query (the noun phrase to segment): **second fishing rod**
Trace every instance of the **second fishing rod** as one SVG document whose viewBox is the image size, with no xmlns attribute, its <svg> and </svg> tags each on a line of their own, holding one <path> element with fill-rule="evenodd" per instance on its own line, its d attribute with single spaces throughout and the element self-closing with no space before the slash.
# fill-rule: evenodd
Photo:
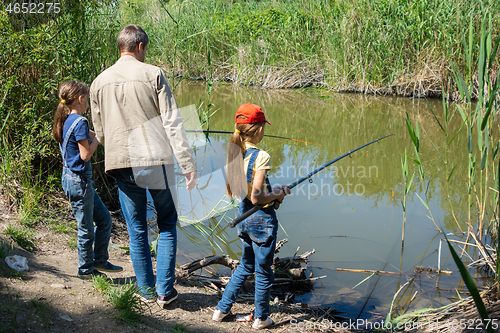
<svg viewBox="0 0 500 333">
<path fill-rule="evenodd" d="M 290 189 L 295 187 L 311 177 L 315 174 L 326 168 L 336 162 L 345 157 L 349 156 L 353 153 L 367 146 L 391 136 L 396 134 L 390 134 L 370 142 L 359 147 L 340 156 L 318 168 L 310 173 L 306 176 L 300 179 L 289 185 Z M 248 217 L 264 207 L 267 203 L 265 204 L 255 206 L 251 209 L 247 211 L 228 223 L 231 228 L 233 228 Z"/>
</svg>

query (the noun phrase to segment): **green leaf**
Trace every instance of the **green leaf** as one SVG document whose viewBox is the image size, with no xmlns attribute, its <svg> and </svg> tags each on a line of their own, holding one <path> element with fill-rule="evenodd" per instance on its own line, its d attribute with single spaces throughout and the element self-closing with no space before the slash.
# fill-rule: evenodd
<svg viewBox="0 0 500 333">
<path fill-rule="evenodd" d="M 472 21 L 472 15 L 469 24 L 469 46 L 467 50 L 466 49 L 467 57 L 467 62 L 469 70 L 469 72 L 471 72 L 472 64 L 473 43 L 474 37 L 474 33 Z"/>
<path fill-rule="evenodd" d="M 453 173 L 454 173 L 455 170 L 457 165 L 455 165 L 451 171 L 448 177 L 447 181 L 449 182 L 451 178 Z"/>
<path fill-rule="evenodd" d="M 403 158 L 401 162 L 402 166 L 403 178 L 405 184 L 407 181 L 407 175 L 408 171 L 407 164 L 407 156 L 406 149 L 405 147 L 405 151 L 404 160 Z"/>
<path fill-rule="evenodd" d="M 495 45 L 493 48 L 492 52 L 489 53 L 490 57 L 489 64 L 488 68 L 491 68 L 493 64 L 493 62 L 496 58 L 496 56 L 500 41 L 500 35 L 498 35 L 496 40 Z"/>
<path fill-rule="evenodd" d="M 499 149 L 500 143 L 500 141 L 498 141 L 493 153 L 493 160 L 495 160 Z"/>
<path fill-rule="evenodd" d="M 485 52 L 486 46 L 486 31 L 485 33 L 486 25 L 486 21 L 484 18 L 481 27 L 480 45 L 480 49 L 478 61 L 478 98 L 479 100 L 477 104 L 482 105 L 483 100 L 484 96 L 484 87 L 485 71 L 486 61 L 487 61 Z"/>
<path fill-rule="evenodd" d="M 429 207 L 425 201 L 416 193 L 415 193 L 422 203 L 426 208 L 428 211 L 429 209 Z"/>
<path fill-rule="evenodd" d="M 483 151 L 482 157 L 481 159 L 480 170 L 484 170 L 486 164 L 488 149 L 485 147 Z"/>
<path fill-rule="evenodd" d="M 353 289 L 354 289 L 360 285 L 365 282 L 369 279 L 375 275 L 375 273 L 372 273 L 371 275 L 364 279 L 352 288 Z"/>
<path fill-rule="evenodd" d="M 445 124 L 448 124 L 448 104 L 446 99 L 445 92 L 444 94 L 443 92 L 442 97 L 443 113 L 445 121 Z M 444 93 L 444 88 L 443 86 L 443 91 Z M 453 117 L 453 114 L 452 116 L 450 119 Z"/>
<path fill-rule="evenodd" d="M 464 79 L 457 66 L 455 64 L 455 66 L 453 70 L 457 84 L 461 96 L 466 99 L 467 103 L 471 101 L 470 93 Z"/>
<path fill-rule="evenodd" d="M 496 98 L 499 87 L 500 70 L 497 74 L 497 79 L 496 77 L 495 83 L 491 92 L 490 91 L 490 96 L 489 100 L 487 104 L 487 110 L 483 119 L 481 126 L 481 131 L 482 129 L 483 131 L 486 126 L 488 118 L 490 114 Z"/>
<path fill-rule="evenodd" d="M 406 188 L 406 194 L 408 194 L 408 193 L 411 188 L 412 183 L 414 179 L 415 174 L 413 172 L 410 180 Z"/>
<path fill-rule="evenodd" d="M 207 40 L 207 63 L 210 68 L 211 64 L 211 54 L 210 49 L 208 43 L 208 38 Z"/>
<path fill-rule="evenodd" d="M 478 142 L 477 140 L 478 147 L 481 151 L 481 149 L 483 145 L 483 138 L 482 133 L 479 129 L 478 127 L 477 133 L 478 135 Z M 479 127 L 479 125 L 477 126 Z"/>
<path fill-rule="evenodd" d="M 464 123 L 465 121 L 466 123 L 467 117 L 464 111 L 460 105 L 456 105 L 456 106 L 460 113 L 462 117 Z"/>
<path fill-rule="evenodd" d="M 476 285 L 475 285 L 474 281 L 463 263 L 457 254 L 449 241 L 445 235 L 444 235 L 453 258 L 458 268 L 466 286 L 474 300 L 477 309 L 482 319 L 484 324 L 487 328 L 487 332 L 493 333 L 494 331 L 490 325 L 485 325 L 489 322 L 489 317 L 485 306 L 482 300 Z"/>
<path fill-rule="evenodd" d="M 419 149 L 419 141 L 418 132 L 416 132 L 410 119 L 408 113 L 406 113 L 407 116 L 406 121 L 408 132 L 417 151 L 418 153 Z"/>
<path fill-rule="evenodd" d="M 472 140 L 471 128 L 469 126 L 468 131 L 468 153 L 471 154 L 472 154 L 473 151 Z"/>
<path fill-rule="evenodd" d="M 444 129 L 434 112 L 434 111 L 431 106 L 427 98 L 426 100 L 427 104 L 432 113 L 434 117 L 434 118 L 443 132 L 446 133 L 445 129 Z M 445 117 L 445 123 L 446 121 L 446 109 L 445 102 L 443 102 L 443 106 Z"/>
</svg>

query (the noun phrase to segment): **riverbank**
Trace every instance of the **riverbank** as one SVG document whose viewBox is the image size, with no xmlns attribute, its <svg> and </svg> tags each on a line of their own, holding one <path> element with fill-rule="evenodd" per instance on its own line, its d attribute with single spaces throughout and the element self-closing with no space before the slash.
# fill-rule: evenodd
<svg viewBox="0 0 500 333">
<path fill-rule="evenodd" d="M 452 93 L 456 91 L 451 68 L 456 64 L 462 69 L 466 67 L 466 48 L 477 48 L 483 16 L 493 24 L 493 36 L 498 36 L 500 9 L 493 1 L 485 1 L 480 4 L 472 0 L 456 1 L 439 1 L 431 0 L 410 2 L 389 0 L 377 1 L 358 0 L 352 1 L 256 1 L 234 2 L 202 0 L 190 3 L 173 1 L 166 3 L 150 0 L 143 0 L 135 6 L 122 1 L 118 14 L 124 24 L 133 23 L 141 25 L 151 37 L 148 53 L 148 60 L 164 68 L 174 77 L 201 78 L 208 81 L 229 81 L 237 84 L 258 86 L 268 89 L 297 88 L 316 86 L 342 92 L 356 92 L 372 94 L 385 94 L 414 97 L 440 97 L 443 88 Z M 464 41 L 464 36 L 469 37 L 469 25 L 474 35 L 471 40 Z"/>
</svg>

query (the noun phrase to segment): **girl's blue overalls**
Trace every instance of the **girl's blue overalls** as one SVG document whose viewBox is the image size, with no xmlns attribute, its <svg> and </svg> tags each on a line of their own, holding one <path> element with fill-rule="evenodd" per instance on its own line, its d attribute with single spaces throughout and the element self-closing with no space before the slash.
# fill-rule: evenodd
<svg viewBox="0 0 500 333">
<path fill-rule="evenodd" d="M 274 275 L 271 266 L 273 262 L 278 224 L 275 210 L 273 204 L 271 206 L 258 211 L 243 221 L 238 226 L 238 235 L 242 241 L 242 258 L 237 268 L 234 272 L 223 294 L 222 298 L 217 307 L 223 313 L 229 313 L 230 310 L 247 277 L 255 272 L 255 317 L 265 321 L 269 314 L 270 290 L 274 280 Z M 259 151 L 258 149 L 252 148 L 246 151 L 245 158 L 250 154 L 250 158 L 247 171 L 247 182 L 251 183 L 255 161 Z M 249 199 L 245 198 L 239 205 L 239 215 L 254 207 Z M 266 177 L 267 190 L 271 190 L 270 183 Z"/>
<path fill-rule="evenodd" d="M 111 231 L 112 220 L 109 211 L 102 202 L 94 187 L 94 183 L 92 177 L 92 169 L 90 160 L 85 163 L 83 172 L 74 172 L 70 170 L 67 164 L 65 156 L 67 145 L 74 129 L 80 121 L 88 121 L 80 115 L 72 124 L 68 130 L 60 147 L 63 160 L 62 186 L 65 193 L 68 197 L 70 201 L 73 213 L 77 221 L 78 234 L 78 240 L 77 244 L 78 252 L 78 274 L 83 275 L 92 273 L 94 264 L 106 264 L 108 259 L 108 248 Z"/>
</svg>

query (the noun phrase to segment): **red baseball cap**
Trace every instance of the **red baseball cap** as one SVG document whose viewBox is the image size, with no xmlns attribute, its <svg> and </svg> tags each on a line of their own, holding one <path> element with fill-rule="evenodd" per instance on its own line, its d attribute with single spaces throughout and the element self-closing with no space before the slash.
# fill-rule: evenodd
<svg viewBox="0 0 500 333">
<path fill-rule="evenodd" d="M 240 106 L 237 111 L 235 117 L 235 123 L 253 123 L 266 122 L 269 124 L 271 124 L 266 118 L 260 106 L 251 103 L 247 103 Z M 247 119 L 238 119 L 239 115 L 245 116 Z"/>
</svg>

